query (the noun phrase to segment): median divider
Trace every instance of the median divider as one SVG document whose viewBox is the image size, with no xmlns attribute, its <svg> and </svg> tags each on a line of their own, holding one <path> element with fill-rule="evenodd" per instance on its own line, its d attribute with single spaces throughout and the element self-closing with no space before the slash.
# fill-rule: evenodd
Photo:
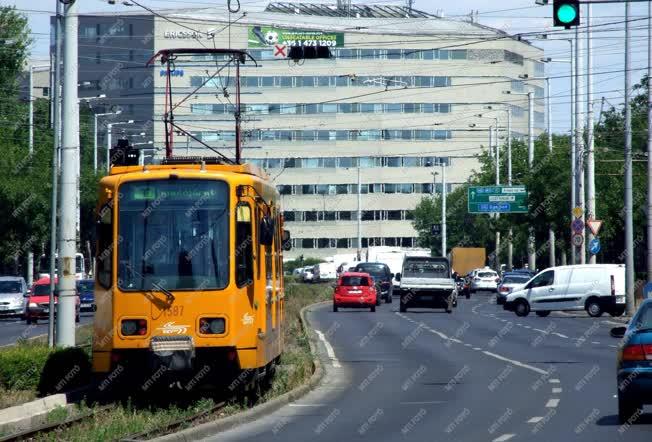
<svg viewBox="0 0 652 442">
<path fill-rule="evenodd" d="M 318 357 L 316 345 L 316 335 L 310 327 L 305 315 L 308 309 L 321 305 L 330 304 L 330 301 L 324 301 L 303 307 L 300 312 L 300 321 L 302 329 L 309 337 L 308 341 L 312 357 L 313 372 L 308 382 L 282 395 L 240 413 L 213 421 L 202 424 L 171 434 L 162 436 L 151 440 L 159 442 L 180 442 L 195 441 L 258 419 L 278 410 L 284 406 L 300 398 L 319 385 L 324 375 L 324 369 Z"/>
</svg>

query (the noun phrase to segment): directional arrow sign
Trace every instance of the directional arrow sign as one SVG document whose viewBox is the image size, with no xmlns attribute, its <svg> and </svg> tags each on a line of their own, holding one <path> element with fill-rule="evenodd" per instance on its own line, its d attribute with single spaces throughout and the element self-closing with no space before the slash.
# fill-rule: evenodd
<svg viewBox="0 0 652 442">
<path fill-rule="evenodd" d="M 587 224 L 594 236 L 597 236 L 600 230 L 603 223 L 603 222 L 604 221 L 600 220 L 591 219 L 587 221 Z"/>
<path fill-rule="evenodd" d="M 527 200 L 527 191 L 525 186 L 470 186 L 468 189 L 468 213 L 528 213 Z"/>
</svg>

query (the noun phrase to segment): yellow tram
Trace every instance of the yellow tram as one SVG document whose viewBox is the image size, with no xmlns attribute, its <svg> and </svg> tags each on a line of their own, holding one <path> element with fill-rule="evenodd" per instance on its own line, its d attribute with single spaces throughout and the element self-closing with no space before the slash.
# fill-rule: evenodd
<svg viewBox="0 0 652 442">
<path fill-rule="evenodd" d="M 178 160 L 171 157 L 159 165 L 114 167 L 100 182 L 97 212 L 96 301 L 92 366 L 95 374 L 106 379 L 137 376 L 144 391 L 163 373 L 190 386 L 200 380 L 219 385 L 233 386 L 234 382 L 255 380 L 271 373 L 283 350 L 284 304 L 283 249 L 290 249 L 289 233 L 284 231 L 278 191 L 264 172 L 250 164 L 224 164 L 219 162 Z"/>
</svg>

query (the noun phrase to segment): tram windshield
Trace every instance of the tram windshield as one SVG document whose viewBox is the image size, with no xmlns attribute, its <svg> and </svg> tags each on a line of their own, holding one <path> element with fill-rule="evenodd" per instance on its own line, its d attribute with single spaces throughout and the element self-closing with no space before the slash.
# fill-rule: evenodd
<svg viewBox="0 0 652 442">
<path fill-rule="evenodd" d="M 118 230 L 118 286 L 123 290 L 166 290 L 221 289 L 227 287 L 229 275 L 228 185 L 222 181 L 179 179 L 175 180 L 158 180 L 127 182 L 120 187 Z"/>
</svg>

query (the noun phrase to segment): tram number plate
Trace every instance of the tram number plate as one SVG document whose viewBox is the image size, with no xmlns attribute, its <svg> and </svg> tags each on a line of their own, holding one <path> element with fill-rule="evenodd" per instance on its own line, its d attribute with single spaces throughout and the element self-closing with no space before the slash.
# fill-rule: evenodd
<svg viewBox="0 0 652 442">
<path fill-rule="evenodd" d="M 165 316 L 168 317 L 180 316 L 183 315 L 183 311 L 184 307 L 182 306 L 173 306 L 163 311 Z"/>
</svg>

